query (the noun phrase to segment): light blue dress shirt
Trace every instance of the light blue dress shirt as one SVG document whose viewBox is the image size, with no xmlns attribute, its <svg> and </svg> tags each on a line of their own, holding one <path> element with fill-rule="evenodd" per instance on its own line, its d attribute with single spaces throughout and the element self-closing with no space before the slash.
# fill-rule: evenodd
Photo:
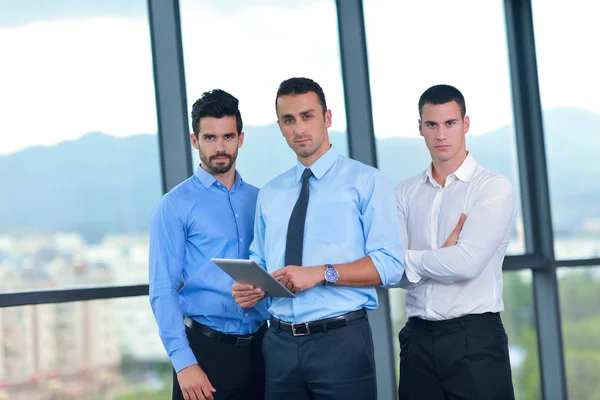
<svg viewBox="0 0 600 400">
<path fill-rule="evenodd" d="M 312 266 L 353 262 L 366 256 L 371 258 L 381 278 L 382 285 L 393 285 L 400 281 L 404 271 L 400 229 L 397 217 L 394 188 L 390 180 L 377 169 L 338 154 L 332 147 L 310 167 L 314 175 L 309 181 L 310 195 L 306 219 L 303 253 L 303 266 Z M 271 272 L 283 268 L 288 222 L 301 188 L 301 175 L 306 167 L 299 162 L 296 166 L 266 184 L 260 191 L 258 198 L 253 242 L 250 248 L 250 258 Z M 374 309 L 378 304 L 375 287 L 353 287 L 329 285 L 318 285 L 311 289 L 298 293 L 296 299 L 271 298 L 269 313 L 280 320 L 294 323 L 311 321 L 335 316 L 363 308 Z"/>
<path fill-rule="evenodd" d="M 258 189 L 244 182 L 237 172 L 234 184 L 230 190 L 199 166 L 194 175 L 164 195 L 154 209 L 151 218 L 149 268 L 149 298 L 159 329 L 161 339 L 176 371 L 197 363 L 186 336 L 183 316 L 189 316 L 198 322 L 218 331 L 229 334 L 247 334 L 255 332 L 268 318 L 266 301 L 262 301 L 252 308 L 244 310 L 235 303 L 231 293 L 234 280 L 210 261 L 211 257 L 249 259 L 249 246 L 253 238 L 253 227 Z M 178 290 L 183 279 L 184 287 Z"/>
</svg>

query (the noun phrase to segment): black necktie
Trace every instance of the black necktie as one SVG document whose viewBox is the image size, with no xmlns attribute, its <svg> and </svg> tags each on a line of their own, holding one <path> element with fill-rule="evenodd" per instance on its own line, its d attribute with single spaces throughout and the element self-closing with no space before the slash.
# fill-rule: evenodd
<svg viewBox="0 0 600 400">
<path fill-rule="evenodd" d="M 313 175 L 311 170 L 308 168 L 304 170 L 302 177 L 302 185 L 300 194 L 291 214 L 288 227 L 286 243 L 285 258 L 285 265 L 293 265 L 302 266 L 302 260 L 303 242 L 305 222 L 309 197 L 309 178 Z"/>
</svg>

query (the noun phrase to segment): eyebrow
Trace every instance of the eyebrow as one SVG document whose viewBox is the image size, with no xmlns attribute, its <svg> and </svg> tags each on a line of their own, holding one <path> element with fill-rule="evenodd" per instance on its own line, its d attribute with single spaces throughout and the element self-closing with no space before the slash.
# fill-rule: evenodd
<svg viewBox="0 0 600 400">
<path fill-rule="evenodd" d="M 209 136 L 216 136 L 216 134 L 214 133 L 208 132 L 200 134 L 204 137 Z M 237 133 L 235 132 L 226 132 L 228 133 L 224 133 L 223 136 L 228 135 L 237 135 Z"/>
<path fill-rule="evenodd" d="M 449 119 L 443 122 L 443 123 L 456 122 L 460 119 L 454 118 L 453 119 Z M 423 122 L 426 124 L 429 124 L 438 125 L 438 123 L 434 121 L 427 120 Z"/>
<path fill-rule="evenodd" d="M 299 115 L 303 116 L 311 113 L 315 113 L 315 110 L 313 109 L 307 109 L 309 110 L 304 110 L 299 112 Z M 292 114 L 284 114 L 280 116 L 281 119 L 292 118 L 295 116 Z"/>
</svg>

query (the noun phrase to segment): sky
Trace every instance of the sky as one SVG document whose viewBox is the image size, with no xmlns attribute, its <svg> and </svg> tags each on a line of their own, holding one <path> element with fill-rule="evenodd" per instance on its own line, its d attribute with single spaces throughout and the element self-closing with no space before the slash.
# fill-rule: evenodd
<svg viewBox="0 0 600 400">
<path fill-rule="evenodd" d="M 77 138 L 88 132 L 99 131 L 118 136 L 156 132 L 156 116 L 150 39 L 145 0 L 89 2 L 25 0 L 18 2 L 0 0 L 0 154 L 7 154 L 35 145 L 48 145 Z M 512 108 L 502 0 L 484 1 L 475 0 L 400 2 L 392 0 L 365 0 L 364 5 L 375 133 L 378 138 L 397 136 L 417 137 L 418 97 L 428 86 L 440 83 L 452 84 L 464 92 L 471 121 L 471 134 L 481 134 L 511 123 Z M 293 76 L 309 76 L 323 86 L 333 117 L 333 129 L 345 130 L 345 116 L 335 4 L 334 0 L 254 0 L 181 0 L 182 31 L 188 101 L 189 106 L 206 90 L 219 87 L 238 97 L 245 124 L 254 126 L 275 123 L 274 97 L 280 81 Z M 537 0 L 533 2 L 542 104 L 545 109 L 562 106 L 581 107 L 600 114 L 600 84 L 596 74 L 600 69 L 600 57 L 594 49 L 600 31 L 594 17 L 600 14 L 600 3 L 583 0 L 572 0 L 567 9 L 558 2 Z"/>
</svg>

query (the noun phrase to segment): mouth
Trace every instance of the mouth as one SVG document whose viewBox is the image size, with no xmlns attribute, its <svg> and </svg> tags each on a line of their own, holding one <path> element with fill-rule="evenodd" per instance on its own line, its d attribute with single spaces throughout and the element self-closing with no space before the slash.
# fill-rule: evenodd
<svg viewBox="0 0 600 400">
<path fill-rule="evenodd" d="M 216 157 L 211 157 L 212 162 L 213 161 L 220 162 L 226 162 L 230 160 L 230 157 L 226 156 L 218 156 Z"/>
<path fill-rule="evenodd" d="M 294 143 L 298 144 L 302 144 L 310 142 L 311 139 L 309 138 L 302 138 L 295 140 Z"/>
<path fill-rule="evenodd" d="M 435 146 L 436 150 L 438 150 L 442 151 L 450 149 L 451 146 L 449 145 L 437 145 L 439 146 Z"/>
</svg>

